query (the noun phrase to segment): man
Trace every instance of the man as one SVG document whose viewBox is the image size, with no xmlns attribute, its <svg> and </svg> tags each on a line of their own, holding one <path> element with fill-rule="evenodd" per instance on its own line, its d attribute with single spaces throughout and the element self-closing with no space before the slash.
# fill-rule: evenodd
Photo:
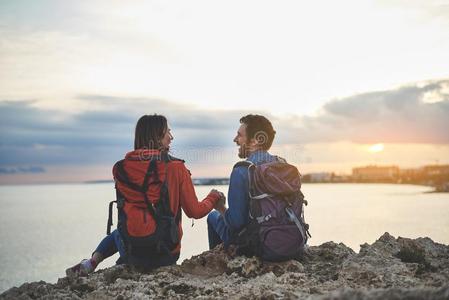
<svg viewBox="0 0 449 300">
<path fill-rule="evenodd" d="M 233 243 L 234 237 L 249 223 L 249 202 L 248 169 L 244 166 L 236 166 L 231 173 L 228 195 L 228 203 L 229 209 L 225 207 L 224 202 L 221 202 L 215 206 L 216 210 L 210 213 L 207 217 L 209 245 L 210 249 L 223 242 L 227 246 Z M 266 162 L 276 161 L 276 157 L 268 153 L 273 141 L 276 132 L 273 128 L 271 122 L 263 116 L 250 114 L 239 119 L 241 124 L 234 139 L 238 147 L 238 156 L 246 159 L 256 165 Z"/>
</svg>

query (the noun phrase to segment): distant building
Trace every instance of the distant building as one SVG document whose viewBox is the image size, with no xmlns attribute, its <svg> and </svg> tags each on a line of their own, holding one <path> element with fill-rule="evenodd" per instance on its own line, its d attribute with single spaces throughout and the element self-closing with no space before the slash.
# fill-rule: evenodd
<svg viewBox="0 0 449 300">
<path fill-rule="evenodd" d="M 424 179 L 424 172 L 423 174 L 422 168 L 408 168 L 406 169 L 400 169 L 399 174 L 399 178 L 398 183 L 411 183 L 422 182 Z"/>
<path fill-rule="evenodd" d="M 421 175 L 422 175 L 422 169 L 414 168 L 408 168 L 406 169 L 400 169 L 400 175 L 403 176 L 415 177 Z"/>
<path fill-rule="evenodd" d="M 429 185 L 435 186 L 437 191 L 449 191 L 449 165 L 428 165 L 421 168 L 422 174 L 423 174 L 424 182 Z"/>
<path fill-rule="evenodd" d="M 337 183 L 341 183 L 352 182 L 352 176 L 350 175 L 337 175 L 333 174 L 332 181 L 332 182 Z"/>
<path fill-rule="evenodd" d="M 194 185 L 229 185 L 229 178 L 193 178 L 192 181 Z"/>
<path fill-rule="evenodd" d="M 422 167 L 422 171 L 425 176 L 440 176 L 449 175 L 449 165 L 429 165 Z"/>
<path fill-rule="evenodd" d="M 311 173 L 307 174 L 309 177 L 309 182 L 330 182 L 332 179 L 333 175 L 334 174 L 325 172 L 322 172 L 318 173 Z"/>
<path fill-rule="evenodd" d="M 352 169 L 352 177 L 354 181 L 368 182 L 372 182 L 387 181 L 389 182 L 397 180 L 399 175 L 399 168 L 396 166 L 377 166 L 373 166 L 359 167 Z"/>
</svg>

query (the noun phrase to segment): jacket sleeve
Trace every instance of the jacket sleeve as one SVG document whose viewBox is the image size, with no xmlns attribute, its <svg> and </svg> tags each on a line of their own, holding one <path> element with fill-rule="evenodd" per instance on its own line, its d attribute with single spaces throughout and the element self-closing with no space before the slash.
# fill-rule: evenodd
<svg viewBox="0 0 449 300">
<path fill-rule="evenodd" d="M 219 199 L 219 195 L 215 193 L 211 193 L 206 196 L 206 198 L 199 202 L 195 192 L 193 184 L 191 179 L 190 172 L 183 166 L 180 170 L 181 174 L 180 201 L 182 209 L 189 218 L 193 218 L 198 219 L 203 217 L 211 211 L 215 205 L 216 201 Z"/>
<path fill-rule="evenodd" d="M 228 208 L 224 215 L 225 222 L 230 229 L 234 231 L 239 231 L 244 225 L 248 224 L 249 214 L 248 185 L 247 168 L 243 167 L 234 168 L 231 174 L 228 195 Z"/>
</svg>

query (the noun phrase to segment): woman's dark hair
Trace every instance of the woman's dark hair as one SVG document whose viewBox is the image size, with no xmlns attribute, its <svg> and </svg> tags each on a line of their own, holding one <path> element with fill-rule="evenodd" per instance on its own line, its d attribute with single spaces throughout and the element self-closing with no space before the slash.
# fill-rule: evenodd
<svg viewBox="0 0 449 300">
<path fill-rule="evenodd" d="M 248 141 L 253 138 L 255 139 L 263 150 L 269 150 L 273 142 L 276 131 L 274 130 L 272 125 L 270 121 L 265 117 L 260 115 L 251 114 L 244 116 L 240 119 L 240 123 L 245 124 L 246 126 L 246 133 Z"/>
<path fill-rule="evenodd" d="M 161 141 L 165 134 L 168 129 L 167 120 L 165 116 L 155 114 L 153 115 L 145 115 L 141 117 L 138 121 L 136 125 L 135 132 L 134 149 L 160 149 L 161 145 Z"/>
</svg>

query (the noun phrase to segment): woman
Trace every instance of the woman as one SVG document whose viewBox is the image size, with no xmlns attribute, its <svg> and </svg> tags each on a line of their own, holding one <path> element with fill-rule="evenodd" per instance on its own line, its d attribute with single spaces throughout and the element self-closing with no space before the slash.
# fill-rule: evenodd
<svg viewBox="0 0 449 300">
<path fill-rule="evenodd" d="M 188 217 L 198 219 L 204 217 L 217 205 L 224 202 L 225 196 L 217 190 L 212 190 L 204 200 L 198 202 L 190 175 L 183 161 L 168 155 L 170 144 L 173 139 L 165 117 L 157 114 L 142 116 L 136 124 L 134 146 L 134 151 L 127 153 L 124 160 L 117 162 L 113 169 L 113 173 L 116 186 L 119 211 L 119 217 L 118 228 L 104 238 L 93 253 L 91 259 L 84 259 L 78 264 L 66 270 L 67 277 L 84 276 L 94 271 L 100 262 L 119 251 L 120 257 L 117 263 L 130 263 L 134 265 L 141 265 L 146 268 L 153 268 L 161 266 L 175 264 L 180 255 L 180 241 L 182 236 L 181 217 L 181 208 Z"/>
</svg>

